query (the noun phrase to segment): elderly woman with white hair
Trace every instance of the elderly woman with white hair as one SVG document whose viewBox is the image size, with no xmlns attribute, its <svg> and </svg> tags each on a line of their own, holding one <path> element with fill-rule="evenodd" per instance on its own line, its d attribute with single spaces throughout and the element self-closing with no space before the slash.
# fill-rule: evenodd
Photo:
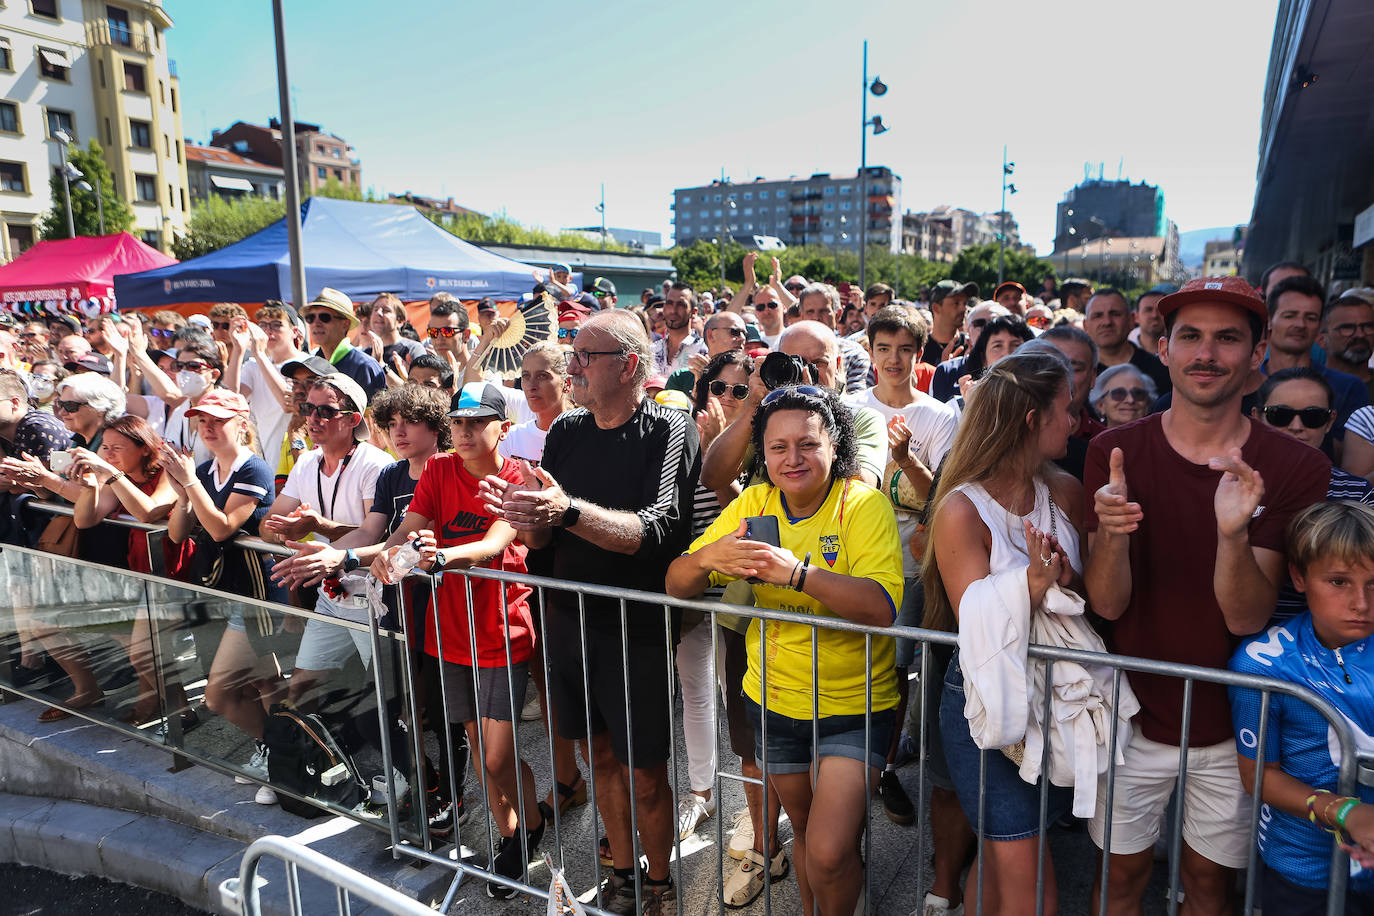
<svg viewBox="0 0 1374 916">
<path fill-rule="evenodd" d="M 53 404 L 54 414 L 72 435 L 72 445 L 98 453 L 103 425 L 125 414 L 126 394 L 108 378 L 94 373 L 81 373 L 64 378 L 58 383 Z M 0 475 L 11 482 L 29 489 L 41 497 L 53 494 L 74 503 L 81 494 L 81 485 L 63 476 L 66 466 L 48 467 L 36 457 L 23 455 L 8 455 L 0 466 Z"/>
<path fill-rule="evenodd" d="M 1111 366 L 1099 375 L 1089 395 L 1089 403 L 1102 418 L 1108 428 L 1118 427 L 1142 418 L 1147 415 L 1158 396 L 1157 388 L 1151 378 L 1129 363 Z"/>
</svg>

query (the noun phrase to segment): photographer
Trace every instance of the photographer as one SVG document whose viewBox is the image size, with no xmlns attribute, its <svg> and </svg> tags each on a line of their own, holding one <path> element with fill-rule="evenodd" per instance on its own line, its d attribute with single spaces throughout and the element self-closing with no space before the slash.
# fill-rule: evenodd
<svg viewBox="0 0 1374 916">
<path fill-rule="evenodd" d="M 770 390 L 786 385 L 812 383 L 838 393 L 843 382 L 837 338 L 825 325 L 812 321 L 800 321 L 787 328 L 779 339 L 779 348 L 758 363 L 749 380 L 749 394 L 741 409 L 704 452 L 700 483 L 709 489 L 722 490 L 739 477 L 754 457 L 751 441 L 755 411 Z M 856 477 L 875 487 L 881 478 L 887 446 L 887 436 L 883 418 L 869 407 L 850 407 L 855 432 L 858 468 Z"/>
</svg>

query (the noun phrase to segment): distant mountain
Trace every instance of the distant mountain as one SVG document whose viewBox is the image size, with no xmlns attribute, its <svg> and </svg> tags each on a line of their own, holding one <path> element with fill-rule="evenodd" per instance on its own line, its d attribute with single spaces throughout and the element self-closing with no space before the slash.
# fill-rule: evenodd
<svg viewBox="0 0 1374 916">
<path fill-rule="evenodd" d="M 1213 228 L 1193 230 L 1180 233 L 1180 260 L 1183 265 L 1190 268 L 1196 268 L 1201 266 L 1204 256 L 1204 250 L 1207 242 L 1215 240 L 1231 241 L 1235 226 L 1229 225 Z"/>
</svg>

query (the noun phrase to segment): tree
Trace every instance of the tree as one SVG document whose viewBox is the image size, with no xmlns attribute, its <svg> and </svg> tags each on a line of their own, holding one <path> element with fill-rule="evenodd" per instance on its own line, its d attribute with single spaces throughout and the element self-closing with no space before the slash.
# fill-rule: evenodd
<svg viewBox="0 0 1374 916">
<path fill-rule="evenodd" d="M 284 216 L 285 206 L 282 201 L 259 197 L 240 197 L 230 200 L 212 194 L 205 202 L 194 204 L 188 226 L 188 232 L 175 238 L 172 244 L 172 254 L 182 260 L 201 256 L 232 244 L 272 224 Z"/>
<path fill-rule="evenodd" d="M 306 191 L 305 197 L 316 196 L 327 198 L 361 201 L 365 199 L 362 190 L 356 186 L 347 186 L 331 175 L 322 186 L 312 192 Z"/>
<path fill-rule="evenodd" d="M 756 278 L 766 284 L 773 256 L 778 258 L 782 277 L 800 275 L 813 282 L 858 284 L 858 252 L 845 249 L 835 249 L 819 245 L 802 245 L 774 251 L 761 251 L 756 266 Z M 915 301 L 922 286 L 929 286 L 950 275 L 950 266 L 906 254 L 895 254 L 880 246 L 871 246 L 866 257 L 866 278 L 868 283 L 885 282 L 893 286 L 899 298 Z M 699 289 L 715 288 L 720 282 L 720 256 L 717 244 L 699 239 L 687 248 L 677 247 L 668 251 L 679 277 Z M 726 282 L 737 286 L 743 282 L 742 261 L 746 249 L 732 240 L 726 245 Z"/>
<path fill-rule="evenodd" d="M 508 244 L 568 248 L 584 250 L 602 249 L 600 237 L 594 239 L 578 232 L 554 232 L 537 227 L 526 227 L 502 213 L 492 216 L 472 212 L 455 217 L 447 217 L 428 211 L 420 210 L 427 218 L 461 239 L 478 244 Z M 608 238 L 605 250 L 621 252 L 632 251 L 628 246 Z"/>
<path fill-rule="evenodd" d="M 998 269 L 999 246 L 995 243 L 969 246 L 962 249 L 956 257 L 949 274 L 960 281 L 977 283 L 984 297 L 990 298 L 998 280 Z M 1008 247 L 1005 252 L 1003 279 L 1018 282 L 1033 294 L 1041 289 L 1041 281 L 1046 275 L 1055 276 L 1056 272 L 1051 261 Z"/>
<path fill-rule="evenodd" d="M 84 177 L 71 179 L 71 200 L 73 220 L 76 236 L 95 236 L 100 234 L 100 206 L 97 202 L 94 189 L 99 186 L 103 203 L 105 234 L 112 234 L 128 230 L 134 224 L 134 215 L 128 204 L 120 197 L 111 173 L 104 160 L 101 147 L 93 138 L 85 151 L 76 145 L 69 146 L 69 161 Z M 55 172 L 50 179 L 50 190 L 53 207 L 44 216 L 41 228 L 41 237 L 46 240 L 67 238 L 69 234 L 66 212 L 66 187 L 60 172 Z M 83 180 L 91 185 L 92 191 L 86 191 L 75 186 Z"/>
</svg>

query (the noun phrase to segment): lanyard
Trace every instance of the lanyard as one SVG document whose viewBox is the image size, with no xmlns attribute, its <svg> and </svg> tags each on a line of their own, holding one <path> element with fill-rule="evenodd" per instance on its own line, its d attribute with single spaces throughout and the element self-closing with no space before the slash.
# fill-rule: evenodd
<svg viewBox="0 0 1374 916">
<path fill-rule="evenodd" d="M 328 511 L 325 513 L 325 517 L 331 520 L 335 519 L 334 513 L 339 489 L 344 475 L 357 447 L 356 441 L 353 446 L 342 460 L 331 494 Z M 325 508 L 324 504 L 323 483 L 324 476 L 322 468 L 325 461 L 323 451 L 317 466 L 317 491 L 319 503 L 318 507 L 322 512 Z"/>
</svg>

